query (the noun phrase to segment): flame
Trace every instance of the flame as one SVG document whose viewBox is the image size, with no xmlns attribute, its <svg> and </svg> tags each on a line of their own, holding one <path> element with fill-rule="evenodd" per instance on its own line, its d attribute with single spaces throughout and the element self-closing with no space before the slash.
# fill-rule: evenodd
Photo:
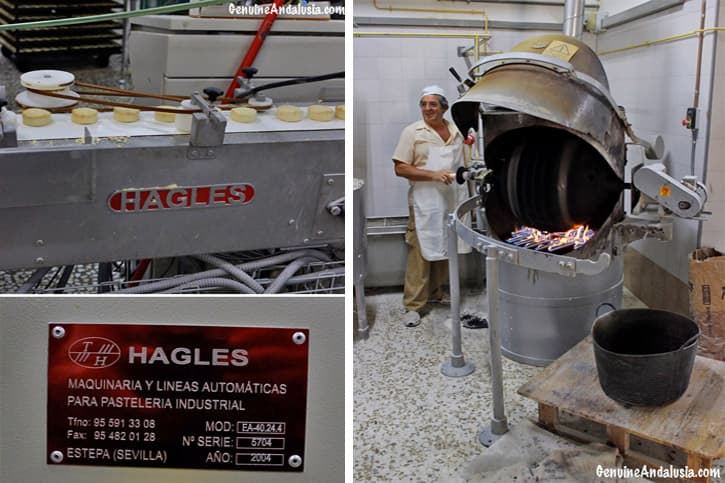
<svg viewBox="0 0 725 483">
<path fill-rule="evenodd" d="M 547 251 L 552 252 L 568 248 L 578 249 L 585 244 L 594 236 L 595 232 L 586 225 L 577 225 L 564 232 L 548 232 L 525 226 L 517 228 L 506 241 L 507 242 L 525 248 L 530 248 L 539 251 Z"/>
</svg>

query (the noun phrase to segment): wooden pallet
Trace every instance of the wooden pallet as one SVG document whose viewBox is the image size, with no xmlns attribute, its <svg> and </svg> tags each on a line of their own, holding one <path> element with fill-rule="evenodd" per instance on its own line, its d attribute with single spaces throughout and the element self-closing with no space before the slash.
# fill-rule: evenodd
<svg viewBox="0 0 725 483">
<path fill-rule="evenodd" d="M 625 407 L 606 396 L 600 387 L 596 371 L 591 337 L 588 337 L 573 348 L 518 390 L 519 394 L 537 401 L 539 405 L 539 424 L 552 431 L 586 441 L 600 441 L 596 434 L 571 428 L 562 421 L 564 414 L 573 415 L 587 422 L 603 426 L 602 439 L 617 447 L 626 460 L 651 468 L 661 466 L 667 467 L 676 462 L 675 453 L 684 453 L 681 463 L 696 471 L 700 468 L 710 468 L 713 460 L 725 456 L 725 362 L 718 361 L 697 356 L 688 388 L 685 394 L 674 403 L 661 407 Z M 631 442 L 636 439 L 645 443 L 638 443 L 638 447 L 661 446 L 670 450 L 656 456 L 639 451 Z M 694 480 L 708 482 L 709 477 Z"/>
</svg>

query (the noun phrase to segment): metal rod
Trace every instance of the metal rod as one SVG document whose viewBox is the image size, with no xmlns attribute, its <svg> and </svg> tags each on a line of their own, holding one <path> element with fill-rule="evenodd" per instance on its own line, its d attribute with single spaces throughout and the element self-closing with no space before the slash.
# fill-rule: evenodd
<svg viewBox="0 0 725 483">
<path fill-rule="evenodd" d="M 120 78 L 118 82 L 119 86 L 126 86 L 126 79 L 129 63 L 130 56 L 129 53 L 128 45 L 131 27 L 129 18 L 124 18 L 123 23 L 122 50 L 121 73 Z M 133 10 L 132 3 L 133 0 L 124 0 L 124 11 L 129 12 Z"/>
<path fill-rule="evenodd" d="M 452 341 L 452 348 L 450 360 L 442 364 L 441 369 L 441 373 L 450 377 L 460 377 L 468 375 L 474 372 L 475 368 L 472 364 L 465 361 L 462 351 L 461 326 L 460 319 L 460 294 L 458 260 L 458 238 L 455 229 L 455 214 L 448 214 L 448 226 L 449 230 L 448 237 L 449 279 L 451 309 L 450 310 Z"/>
<path fill-rule="evenodd" d="M 487 288 L 489 311 L 489 349 L 491 372 L 493 408 L 493 414 L 490 422 L 479 435 L 479 441 L 485 446 L 490 446 L 502 435 L 508 432 L 508 427 L 504 404 L 503 389 L 502 360 L 500 336 L 499 330 L 500 326 L 498 299 L 499 271 L 497 253 L 497 248 L 488 246 L 486 253 Z"/>
<path fill-rule="evenodd" d="M 712 128 L 712 122 L 707 123 L 706 131 L 703 162 L 701 179 L 703 183 L 707 182 L 709 155 L 709 150 Z M 712 112 L 714 95 L 713 95 L 715 87 L 716 69 L 710 69 L 710 76 L 708 102 L 708 112 Z M 716 65 L 716 61 L 718 57 L 717 47 L 718 43 L 718 31 L 716 30 L 712 45 L 711 60 L 711 65 Z M 696 248 L 702 247 L 703 223 L 698 221 L 698 226 L 696 242 Z M 716 2 L 714 9 L 714 20 L 716 28 L 720 17 L 720 2 Z"/>
<path fill-rule="evenodd" d="M 698 37 L 697 62 L 696 67 L 696 72 L 695 87 L 693 103 L 693 107 L 696 112 L 699 106 L 700 84 L 702 60 L 702 52 L 704 36 L 703 28 L 704 29 L 706 14 L 706 0 L 702 0 L 701 4 L 700 21 L 700 25 Z M 691 153 L 691 166 L 690 175 L 695 176 L 696 153 L 698 133 L 698 129 L 696 125 L 691 131 L 692 142 Z"/>
<path fill-rule="evenodd" d="M 358 321 L 358 333 L 362 339 L 369 339 L 369 326 L 366 313 L 366 307 L 364 289 L 364 284 L 362 279 L 362 275 L 358 274 L 357 279 L 354 283 L 354 289 L 356 297 Z"/>
<path fill-rule="evenodd" d="M 697 63 L 696 69 L 695 90 L 693 104 L 693 106 L 696 110 L 699 106 L 700 82 L 702 62 L 702 51 L 704 36 L 704 30 L 706 14 L 706 0 L 702 0 L 701 6 L 700 23 L 698 38 Z"/>
<path fill-rule="evenodd" d="M 581 39 L 582 35 L 584 19 L 584 0 L 565 0 L 564 9 L 563 33 L 574 38 Z"/>
</svg>

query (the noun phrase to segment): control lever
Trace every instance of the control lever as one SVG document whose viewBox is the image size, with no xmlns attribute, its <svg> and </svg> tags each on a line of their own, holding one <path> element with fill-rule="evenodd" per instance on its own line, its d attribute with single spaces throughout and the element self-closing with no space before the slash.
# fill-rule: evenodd
<svg viewBox="0 0 725 483">
<path fill-rule="evenodd" d="M 452 75 L 459 83 L 457 87 L 459 95 L 463 95 L 466 91 L 475 85 L 472 81 L 468 78 L 464 81 L 455 69 L 455 68 L 450 66 L 449 71 Z"/>
<path fill-rule="evenodd" d="M 213 104 L 215 102 L 217 98 L 223 95 L 223 90 L 217 87 L 208 87 L 203 89 L 203 93 L 207 96 L 209 101 Z"/>
<path fill-rule="evenodd" d="M 270 108 L 273 104 L 272 99 L 260 94 L 251 79 L 258 73 L 258 69 L 254 67 L 246 67 L 242 69 L 243 76 L 236 77 L 240 87 L 234 90 L 234 98 L 248 98 L 247 102 L 250 107 L 255 108 Z"/>
</svg>

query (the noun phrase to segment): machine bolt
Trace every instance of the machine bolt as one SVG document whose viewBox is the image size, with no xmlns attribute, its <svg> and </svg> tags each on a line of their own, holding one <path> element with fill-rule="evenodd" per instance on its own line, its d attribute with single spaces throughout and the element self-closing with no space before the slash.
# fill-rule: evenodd
<svg viewBox="0 0 725 483">
<path fill-rule="evenodd" d="M 61 463 L 63 460 L 64 456 L 62 452 L 57 450 L 51 452 L 50 457 L 51 461 L 55 463 Z"/>
<path fill-rule="evenodd" d="M 43 257 L 37 257 L 35 260 L 36 264 L 41 264 L 45 262 L 43 261 L 45 261 Z"/>
<path fill-rule="evenodd" d="M 299 467 L 302 463 L 302 458 L 297 455 L 293 455 L 289 457 L 288 462 L 290 466 L 295 468 Z"/>
<path fill-rule="evenodd" d="M 514 257 L 513 253 L 508 253 L 506 259 L 511 262 L 513 262 L 514 258 Z"/>
<path fill-rule="evenodd" d="M 305 238 L 304 240 L 303 238 L 303 243 L 309 243 L 310 239 L 309 241 L 309 238 Z"/>
<path fill-rule="evenodd" d="M 334 184 L 334 182 L 335 182 L 333 178 L 329 178 L 327 181 L 327 184 L 330 185 Z"/>
<path fill-rule="evenodd" d="M 298 345 L 302 344 L 306 341 L 306 337 L 304 333 L 300 332 L 295 332 L 292 337 L 293 342 Z"/>
<path fill-rule="evenodd" d="M 45 244 L 44 240 L 40 239 L 39 239 L 35 241 L 35 245 L 39 247 L 41 247 L 45 245 Z"/>
<path fill-rule="evenodd" d="M 325 233 L 324 232 L 323 230 L 318 230 L 316 234 L 318 235 L 316 236 L 321 236 Z"/>
<path fill-rule="evenodd" d="M 65 333 L 65 329 L 61 326 L 54 326 L 52 330 L 52 334 L 54 338 L 60 339 L 64 337 Z M 61 457 L 62 459 L 62 455 L 61 453 Z"/>
<path fill-rule="evenodd" d="M 572 270 L 576 267 L 575 266 L 573 262 L 567 262 L 566 264 L 566 268 L 570 270 Z"/>
<path fill-rule="evenodd" d="M 288 221 L 288 225 L 292 225 L 296 222 L 295 221 L 294 219 L 291 219 Z"/>
<path fill-rule="evenodd" d="M 190 156 L 193 158 L 197 158 L 199 155 L 199 153 L 197 149 L 192 149 L 190 153 Z"/>
<path fill-rule="evenodd" d="M 691 207 L 691 203 L 690 203 L 686 201 L 680 201 L 678 204 L 678 208 L 685 210 L 689 209 Z"/>
</svg>

